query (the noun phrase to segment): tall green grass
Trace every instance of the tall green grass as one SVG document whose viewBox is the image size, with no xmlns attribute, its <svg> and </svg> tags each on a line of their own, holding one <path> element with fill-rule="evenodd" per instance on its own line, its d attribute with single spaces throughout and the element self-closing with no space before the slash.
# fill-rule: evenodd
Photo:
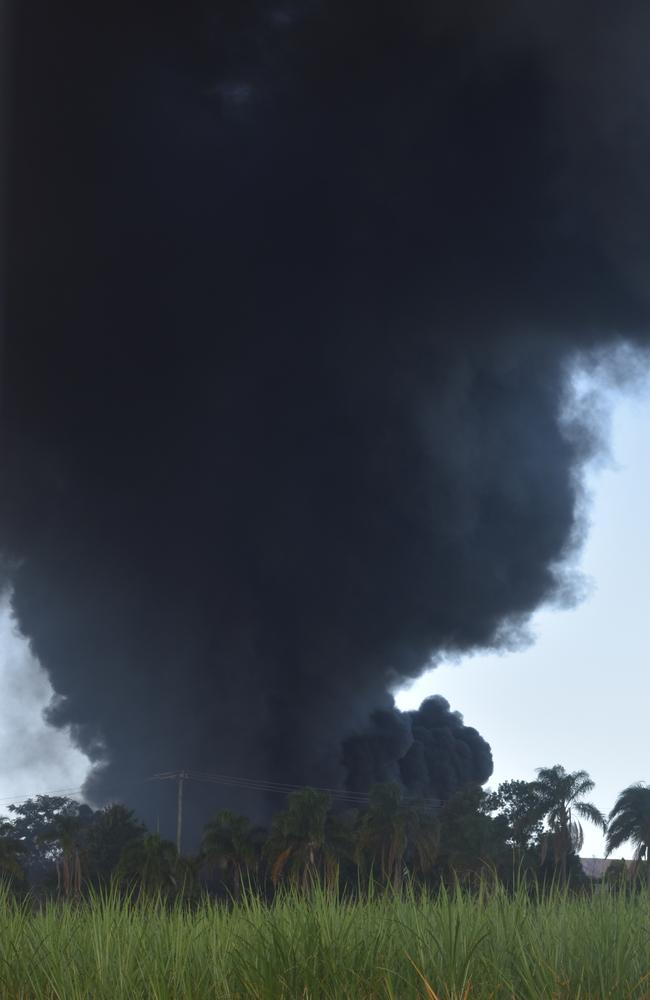
<svg viewBox="0 0 650 1000">
<path fill-rule="evenodd" d="M 3 895 L 0 901 L 0 996 L 18 1000 L 37 998 L 76 1000 L 251 998 L 342 1000 L 346 998 L 438 998 L 446 1000 L 501 998 L 536 1000 L 567 998 L 650 998 L 650 901 L 643 893 L 634 896 L 605 892 L 577 898 L 557 891 L 531 899 L 522 889 L 510 897 L 503 889 L 486 887 L 474 896 L 460 890 L 429 896 L 408 892 L 401 898 L 388 896 L 340 901 L 317 889 L 307 898 L 289 892 L 268 905 L 251 896 L 232 908 L 207 901 L 192 909 L 146 902 L 123 902 L 115 892 L 78 904 L 51 903 L 38 910 Z"/>
</svg>

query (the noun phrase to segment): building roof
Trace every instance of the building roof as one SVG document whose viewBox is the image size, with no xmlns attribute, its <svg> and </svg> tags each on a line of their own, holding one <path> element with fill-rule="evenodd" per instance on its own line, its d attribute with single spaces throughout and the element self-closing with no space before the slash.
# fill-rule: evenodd
<svg viewBox="0 0 650 1000">
<path fill-rule="evenodd" d="M 583 870 L 588 877 L 593 878 L 601 878 L 605 873 L 610 865 L 615 861 L 620 859 L 606 858 L 582 858 L 581 856 L 580 860 Z M 632 868 L 634 862 L 630 860 L 623 860 L 628 870 Z"/>
</svg>

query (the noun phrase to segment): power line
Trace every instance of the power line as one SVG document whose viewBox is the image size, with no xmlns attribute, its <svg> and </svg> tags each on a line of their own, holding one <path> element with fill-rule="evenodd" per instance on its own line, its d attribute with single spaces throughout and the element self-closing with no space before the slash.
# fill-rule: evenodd
<svg viewBox="0 0 650 1000">
<path fill-rule="evenodd" d="M 326 787 L 273 781 L 268 779 L 252 778 L 215 773 L 183 770 L 157 773 L 145 781 L 167 779 L 180 780 L 180 774 L 186 780 L 285 796 L 309 788 L 329 795 L 333 798 L 351 805 L 367 805 L 369 801 L 369 793 L 351 791 Z M 68 796 L 83 794 L 84 789 L 80 787 L 63 787 L 43 792 L 41 791 L 0 797 L 0 807 L 4 804 L 19 804 L 33 798 L 44 796 Z M 420 801 L 426 807 L 437 809 L 444 803 L 442 799 L 424 798 Z M 143 782 L 133 780 L 127 783 L 132 786 Z"/>
<path fill-rule="evenodd" d="M 0 804 L 7 802 L 11 804 L 23 802 L 33 798 L 44 796 L 51 796 L 79 794 L 83 792 L 83 788 L 79 787 L 75 788 L 62 788 L 44 792 L 42 791 L 19 795 L 0 797 Z"/>
<path fill-rule="evenodd" d="M 361 802 L 368 802 L 368 794 L 351 792 L 347 790 L 272 781 L 265 779 L 250 779 L 218 774 L 210 774 L 198 772 L 190 772 L 190 777 L 197 781 L 208 782 L 246 789 L 271 792 L 285 795 L 308 788 L 328 794 L 334 797 L 350 801 Z"/>
<path fill-rule="evenodd" d="M 65 787 L 47 791 L 38 790 L 30 793 L 19 794 L 0 797 L 0 805 L 7 803 L 11 804 L 23 802 L 29 799 L 45 796 L 49 796 L 64 795 L 69 796 L 79 794 L 84 795 L 84 786 L 79 787 Z M 145 779 L 138 780 L 120 781 L 121 787 L 132 787 L 143 784 Z"/>
<path fill-rule="evenodd" d="M 301 786 L 270 781 L 263 779 L 251 779 L 219 774 L 210 774 L 203 772 L 180 770 L 181 771 L 161 772 L 153 775 L 151 780 L 177 780 L 177 821 L 176 848 L 180 855 L 181 849 L 183 797 L 184 780 L 191 780 L 203 783 L 217 784 L 224 786 L 285 795 L 311 786 Z M 351 804 L 365 804 L 367 797 L 362 795 L 355 796 L 350 793 L 342 792 L 343 800 Z M 326 789 L 314 789 L 332 794 L 337 794 L 336 790 Z"/>
<path fill-rule="evenodd" d="M 284 796 L 295 791 L 300 791 L 308 788 L 325 793 L 345 801 L 360 803 L 367 803 L 369 799 L 368 793 L 357 793 L 339 789 L 335 789 L 309 785 L 302 785 L 270 781 L 266 779 L 254 779 L 218 774 L 212 774 L 185 770 L 184 775 L 187 779 L 203 783 L 210 783 L 250 790 L 280 794 Z M 179 778 L 179 771 L 159 773 L 151 777 L 158 780 L 175 779 Z"/>
<path fill-rule="evenodd" d="M 352 806 L 357 805 L 368 806 L 370 799 L 369 793 L 354 793 L 346 790 L 271 781 L 266 779 L 256 779 L 194 771 L 181 770 L 156 773 L 149 780 L 174 780 L 178 782 L 177 799 L 177 829 L 176 844 L 179 855 L 181 848 L 183 797 L 184 782 L 187 780 L 266 793 L 279 794 L 283 796 L 309 788 L 327 794 L 333 798 Z M 441 799 L 422 799 L 421 801 L 426 811 L 435 811 L 443 804 Z"/>
<path fill-rule="evenodd" d="M 281 794 L 289 794 L 294 791 L 299 791 L 309 788 L 328 794 L 333 797 L 349 801 L 368 803 L 370 796 L 368 792 L 352 792 L 348 790 L 319 786 L 272 781 L 267 779 L 255 779 L 219 774 L 191 771 L 186 774 L 192 780 L 208 782 L 227 785 L 233 787 L 249 788 L 254 790 L 274 792 Z M 426 797 L 422 799 L 424 804 L 434 807 L 442 806 L 444 800 L 440 799 Z"/>
</svg>

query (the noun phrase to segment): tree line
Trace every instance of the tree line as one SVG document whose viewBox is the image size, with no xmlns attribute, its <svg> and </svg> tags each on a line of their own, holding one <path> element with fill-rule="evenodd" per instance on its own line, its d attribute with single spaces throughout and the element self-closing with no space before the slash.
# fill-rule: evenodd
<svg viewBox="0 0 650 1000">
<path fill-rule="evenodd" d="M 355 893 L 376 884 L 400 892 L 405 879 L 431 887 L 457 881 L 470 886 L 488 872 L 506 883 L 525 876 L 579 887 L 587 882 L 578 857 L 583 841 L 583 820 L 605 831 L 607 854 L 629 841 L 635 854 L 632 869 L 612 863 L 611 877 L 645 877 L 650 892 L 650 786 L 635 783 L 621 792 L 608 819 L 587 798 L 595 785 L 586 771 L 567 772 L 561 765 L 538 769 L 536 781 L 507 781 L 492 793 L 479 786 L 466 786 L 435 812 L 424 800 L 408 796 L 397 783 L 375 784 L 364 809 L 336 808 L 326 793 L 309 787 L 289 794 L 285 808 L 275 814 L 268 829 L 252 824 L 247 817 L 222 809 L 205 826 L 197 854 L 179 857 L 174 844 L 149 830 L 123 804 L 112 804 L 98 810 L 66 797 L 43 795 L 9 807 L 10 817 L 0 821 L 0 874 L 18 892 L 54 893 L 68 899 L 81 897 L 88 889 L 117 884 L 136 891 L 173 897 L 208 892 L 238 899 L 243 889 L 250 888 L 269 896 L 286 884 L 306 891 L 316 880 L 334 892 L 344 888 Z"/>
</svg>

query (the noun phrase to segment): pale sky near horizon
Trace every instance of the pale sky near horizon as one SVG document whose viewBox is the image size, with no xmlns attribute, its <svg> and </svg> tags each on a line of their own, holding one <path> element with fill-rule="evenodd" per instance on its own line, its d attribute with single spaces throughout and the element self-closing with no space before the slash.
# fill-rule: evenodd
<svg viewBox="0 0 650 1000">
<path fill-rule="evenodd" d="M 597 784 L 590 798 L 605 813 L 611 809 L 620 790 L 635 781 L 650 781 L 650 644 L 648 630 L 650 619 L 650 394 L 647 388 L 630 394 L 612 394 L 611 460 L 588 471 L 591 499 L 587 540 L 577 565 L 587 577 L 587 597 L 573 610 L 540 610 L 531 622 L 536 641 L 526 650 L 499 654 L 480 654 L 430 670 L 396 697 L 400 709 L 415 708 L 429 694 L 442 694 L 491 744 L 496 769 L 488 787 L 496 788 L 500 781 L 517 778 L 533 780 L 536 768 L 561 764 L 568 770 L 586 769 Z M 586 823 L 583 856 L 604 856 L 604 836 Z M 615 855 L 631 858 L 632 850 L 627 844 Z"/>
<path fill-rule="evenodd" d="M 10 613 L 8 602 L 0 599 L 0 687 L 2 695 L 0 702 L 0 813 L 4 812 L 9 803 L 41 793 L 71 792 L 79 789 L 89 768 L 87 758 L 72 746 L 66 733 L 47 726 L 41 714 L 52 697 L 52 689 L 44 670 L 31 654 L 27 642 L 17 632 Z"/>
<path fill-rule="evenodd" d="M 533 620 L 534 643 L 525 650 L 501 654 L 478 654 L 457 663 L 443 663 L 396 696 L 400 708 L 416 707 L 428 694 L 441 694 L 491 743 L 496 769 L 489 787 L 509 778 L 533 779 L 536 767 L 561 763 L 569 770 L 586 769 L 597 783 L 591 798 L 606 813 L 623 787 L 637 780 L 650 780 L 649 728 L 650 676 L 648 669 L 648 568 L 650 564 L 650 521 L 647 498 L 650 493 L 650 391 L 612 396 L 611 461 L 589 472 L 591 527 L 578 565 L 590 581 L 586 599 L 572 610 L 541 610 Z M 6 606 L 0 609 L 0 812 L 10 802 L 36 793 L 79 789 L 86 772 L 86 758 L 71 747 L 65 734 L 47 728 L 40 716 L 52 693 L 46 676 L 14 631 Z M 584 856 L 604 856 L 603 836 L 585 824 Z M 632 849 L 625 846 L 618 854 L 630 858 Z"/>
</svg>

